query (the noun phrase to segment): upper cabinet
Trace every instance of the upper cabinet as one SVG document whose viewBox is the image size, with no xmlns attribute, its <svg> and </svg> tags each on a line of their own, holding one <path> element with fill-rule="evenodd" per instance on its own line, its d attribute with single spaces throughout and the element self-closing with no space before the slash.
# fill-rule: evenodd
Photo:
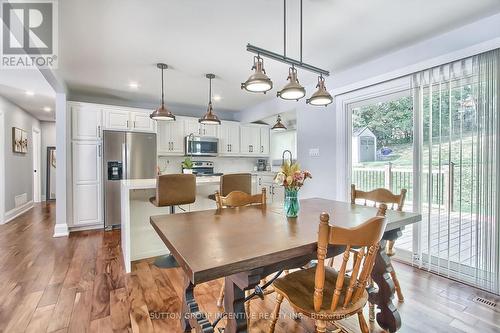
<svg viewBox="0 0 500 333">
<path fill-rule="evenodd" d="M 240 150 L 242 155 L 259 156 L 264 156 L 269 155 L 270 135 L 269 131 L 269 127 L 266 125 L 249 124 L 247 125 L 242 125 L 240 128 L 241 138 L 240 142 L 241 142 Z"/>
<path fill-rule="evenodd" d="M 238 122 L 224 121 L 220 124 L 219 133 L 219 155 L 240 155 L 240 126 Z"/>
<path fill-rule="evenodd" d="M 157 130 L 158 154 L 163 155 L 184 155 L 184 151 L 185 123 L 184 119 L 177 117 L 177 121 L 159 121 L 157 125 Z"/>
<path fill-rule="evenodd" d="M 217 137 L 218 135 L 218 125 L 204 125 L 199 123 L 198 118 L 194 118 L 188 117 L 186 118 L 185 119 L 185 135 L 187 136 L 191 134 L 193 134 L 196 136 L 206 136 Z"/>
<path fill-rule="evenodd" d="M 124 108 L 116 108 L 103 108 L 104 120 L 104 125 L 105 129 L 112 130 L 134 131 L 151 132 L 155 132 L 155 125 L 154 120 L 150 119 L 148 110 L 141 111 L 135 111 L 130 109 Z"/>
<path fill-rule="evenodd" d="M 68 103 L 68 107 L 70 108 L 72 117 L 72 136 L 73 140 L 84 140 L 97 141 L 101 139 L 102 115 L 101 109 L 97 105 L 80 103 Z"/>
</svg>

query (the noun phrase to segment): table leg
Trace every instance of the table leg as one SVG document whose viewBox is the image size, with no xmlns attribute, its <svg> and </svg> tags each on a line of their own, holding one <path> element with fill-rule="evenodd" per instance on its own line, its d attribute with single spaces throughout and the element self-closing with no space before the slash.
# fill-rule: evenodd
<svg viewBox="0 0 500 333">
<path fill-rule="evenodd" d="M 225 278 L 224 308 L 227 314 L 227 322 L 224 333 L 247 333 L 249 330 L 247 323 L 248 318 L 245 309 L 245 290 L 253 289 L 260 281 L 261 277 L 260 274 L 242 273 Z"/>
<path fill-rule="evenodd" d="M 384 329 L 392 333 L 397 331 L 401 326 L 401 318 L 397 309 L 392 302 L 395 288 L 390 276 L 391 264 L 390 259 L 386 253 L 386 244 L 387 240 L 381 239 L 380 246 L 375 261 L 374 267 L 372 273 L 372 279 L 378 285 L 378 290 L 372 287 L 369 291 L 369 302 L 377 305 L 378 312 L 376 316 L 377 323 Z"/>
<path fill-rule="evenodd" d="M 194 295 L 194 286 L 185 275 L 184 287 L 185 285 L 185 291 L 183 297 L 182 307 L 181 322 L 181 328 L 183 332 L 191 332 L 192 328 L 196 328 L 196 332 L 209 333 L 213 333 L 214 331 L 212 325 L 206 317 L 204 313 L 199 310 L 199 306 L 196 302 Z"/>
</svg>

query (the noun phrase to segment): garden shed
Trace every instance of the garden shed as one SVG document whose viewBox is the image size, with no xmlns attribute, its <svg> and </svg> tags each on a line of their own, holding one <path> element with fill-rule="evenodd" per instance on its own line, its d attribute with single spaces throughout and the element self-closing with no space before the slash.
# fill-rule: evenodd
<svg viewBox="0 0 500 333">
<path fill-rule="evenodd" d="M 358 163 L 375 161 L 376 159 L 377 139 L 375 135 L 367 126 L 363 128 L 355 129 L 352 135 L 352 163 L 353 165 Z"/>
</svg>

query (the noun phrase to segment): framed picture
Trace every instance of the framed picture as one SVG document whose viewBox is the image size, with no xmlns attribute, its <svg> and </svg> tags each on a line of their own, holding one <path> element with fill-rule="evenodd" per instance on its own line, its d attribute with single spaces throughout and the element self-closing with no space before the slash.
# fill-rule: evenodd
<svg viewBox="0 0 500 333">
<path fill-rule="evenodd" d="M 13 152 L 16 153 L 26 154 L 28 151 L 28 136 L 27 132 L 22 129 L 14 127 L 12 129 L 12 142 Z"/>
</svg>

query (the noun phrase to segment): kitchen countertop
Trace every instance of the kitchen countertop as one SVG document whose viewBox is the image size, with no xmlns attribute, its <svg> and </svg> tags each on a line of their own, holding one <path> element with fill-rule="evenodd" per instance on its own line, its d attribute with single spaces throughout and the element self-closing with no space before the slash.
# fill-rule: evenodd
<svg viewBox="0 0 500 333">
<path fill-rule="evenodd" d="M 121 187 L 129 190 L 136 189 L 151 189 L 156 188 L 156 177 L 151 179 L 131 179 L 121 180 Z M 220 176 L 205 176 L 201 177 L 196 177 L 196 182 L 197 186 L 208 185 L 216 185 L 220 184 Z"/>
</svg>

